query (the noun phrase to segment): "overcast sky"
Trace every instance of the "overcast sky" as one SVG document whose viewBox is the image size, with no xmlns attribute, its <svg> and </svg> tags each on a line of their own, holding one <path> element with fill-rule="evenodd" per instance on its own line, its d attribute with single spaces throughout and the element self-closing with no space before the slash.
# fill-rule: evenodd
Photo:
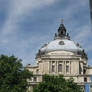
<svg viewBox="0 0 92 92">
<path fill-rule="evenodd" d="M 0 54 L 13 55 L 23 60 L 23 62 L 22 62 L 24 65 L 29 64 L 35 64 L 35 56 L 38 51 L 43 44 L 53 40 L 54 33 L 58 31 L 57 30 L 60 24 L 60 21 L 63 17 L 65 26 L 70 35 L 72 40 L 79 43 L 85 50 L 88 55 L 88 63 L 91 64 L 92 64 L 92 33 L 90 30 L 90 17 L 89 0 L 0 0 Z"/>
</svg>

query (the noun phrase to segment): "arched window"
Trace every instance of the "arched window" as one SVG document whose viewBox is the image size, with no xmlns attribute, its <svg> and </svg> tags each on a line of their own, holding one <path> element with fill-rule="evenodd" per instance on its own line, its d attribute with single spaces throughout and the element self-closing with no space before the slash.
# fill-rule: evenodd
<svg viewBox="0 0 92 92">
<path fill-rule="evenodd" d="M 62 72 L 62 64 L 58 64 L 58 72 Z"/>
</svg>

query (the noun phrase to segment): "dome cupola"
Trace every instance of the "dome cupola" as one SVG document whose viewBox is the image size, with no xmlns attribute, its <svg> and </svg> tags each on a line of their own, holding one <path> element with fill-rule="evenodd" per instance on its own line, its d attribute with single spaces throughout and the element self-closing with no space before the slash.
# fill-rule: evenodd
<svg viewBox="0 0 92 92">
<path fill-rule="evenodd" d="M 58 28 L 58 33 L 55 33 L 55 38 L 54 36 L 55 41 L 57 39 L 70 39 L 69 33 L 66 32 L 66 29 L 63 23 L 63 21 L 60 25 L 59 30 Z"/>
</svg>

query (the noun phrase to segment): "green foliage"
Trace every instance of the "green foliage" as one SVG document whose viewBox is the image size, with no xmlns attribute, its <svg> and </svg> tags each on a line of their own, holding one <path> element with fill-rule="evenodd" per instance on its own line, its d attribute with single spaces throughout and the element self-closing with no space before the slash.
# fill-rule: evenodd
<svg viewBox="0 0 92 92">
<path fill-rule="evenodd" d="M 73 79 L 71 79 L 65 80 L 62 75 L 59 76 L 55 76 L 43 75 L 43 81 L 36 86 L 34 88 L 33 92 L 82 92 L 80 86 L 78 86 L 75 82 L 74 84 Z"/>
<path fill-rule="evenodd" d="M 24 69 L 20 59 L 18 59 L 13 56 L 7 57 L 9 56 L 1 55 L 0 58 L 0 92 L 26 92 L 28 84 L 27 79 L 30 79 L 32 75 L 32 73 L 25 69 Z"/>
</svg>

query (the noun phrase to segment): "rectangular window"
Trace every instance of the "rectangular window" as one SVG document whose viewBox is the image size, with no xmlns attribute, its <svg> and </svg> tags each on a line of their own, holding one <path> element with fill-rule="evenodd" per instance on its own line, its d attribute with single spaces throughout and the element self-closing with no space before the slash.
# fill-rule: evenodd
<svg viewBox="0 0 92 92">
<path fill-rule="evenodd" d="M 66 65 L 66 73 L 70 72 L 69 71 L 69 65 Z"/>
<path fill-rule="evenodd" d="M 86 74 L 86 69 L 84 69 L 83 72 L 83 74 Z"/>
<path fill-rule="evenodd" d="M 55 67 L 56 66 L 52 65 L 52 72 L 55 72 Z"/>
<path fill-rule="evenodd" d="M 37 69 L 36 71 L 37 75 L 39 73 L 39 69 Z"/>
<path fill-rule="evenodd" d="M 58 64 L 58 72 L 62 72 L 62 64 Z"/>
<path fill-rule="evenodd" d="M 87 78 L 85 76 L 84 81 L 85 82 L 87 82 Z"/>
<path fill-rule="evenodd" d="M 37 81 L 37 77 L 34 77 L 33 80 L 36 81 Z"/>
</svg>

